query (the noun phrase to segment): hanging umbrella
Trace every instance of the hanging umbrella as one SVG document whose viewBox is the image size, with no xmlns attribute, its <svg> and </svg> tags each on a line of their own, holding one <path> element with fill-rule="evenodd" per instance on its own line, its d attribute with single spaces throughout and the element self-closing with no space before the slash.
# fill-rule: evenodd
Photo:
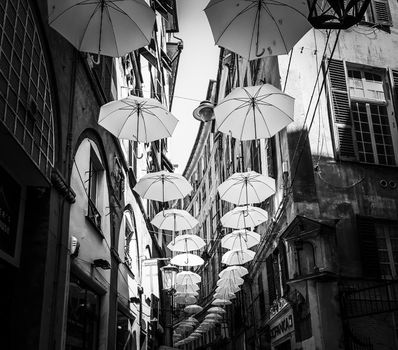
<svg viewBox="0 0 398 350">
<path fill-rule="evenodd" d="M 251 203 L 261 203 L 269 197 L 275 194 L 275 180 L 272 178 L 253 171 L 233 173 L 228 179 L 218 186 L 218 191 L 221 199 L 237 205 L 247 205 Z"/>
<path fill-rule="evenodd" d="M 222 292 L 218 293 L 214 293 L 214 298 L 225 299 L 232 300 L 230 299 L 235 299 L 236 297 L 234 293 L 230 292 Z"/>
<path fill-rule="evenodd" d="M 232 3 L 227 0 L 211 0 L 204 10 L 208 19 L 214 38 L 215 44 L 226 48 L 250 60 L 267 56 L 285 54 L 300 40 L 311 27 L 307 19 L 309 11 L 306 0 L 236 0 Z"/>
<path fill-rule="evenodd" d="M 205 319 L 221 319 L 224 317 L 220 315 L 221 314 L 215 313 L 208 313 L 205 317 Z"/>
<path fill-rule="evenodd" d="M 174 241 L 170 242 L 167 247 L 172 251 L 177 252 L 187 252 L 197 250 L 199 250 L 205 246 L 205 244 L 204 240 L 200 237 L 196 235 L 190 234 L 186 234 L 178 236 L 177 236 Z"/>
<path fill-rule="evenodd" d="M 196 293 L 200 288 L 199 286 L 195 284 L 193 285 L 180 285 L 176 284 L 175 288 L 177 292 L 184 293 Z"/>
<path fill-rule="evenodd" d="M 265 85 L 237 88 L 228 95 L 214 108 L 214 112 L 216 119 L 216 123 L 218 130 L 240 140 L 254 140 L 266 138 L 270 138 L 293 121 L 294 111 L 294 98 L 284 93 L 280 90 L 269 84 L 263 84 Z"/>
<path fill-rule="evenodd" d="M 237 230 L 223 237 L 221 241 L 221 247 L 232 250 L 241 249 L 248 249 L 256 245 L 260 242 L 260 235 L 252 231 L 251 231 L 245 229 L 241 230 Z"/>
<path fill-rule="evenodd" d="M 185 253 L 177 255 L 171 259 L 170 263 L 174 265 L 181 266 L 199 266 L 204 264 L 204 260 L 200 257 L 196 255 L 189 253 Z"/>
<path fill-rule="evenodd" d="M 268 215 L 266 211 L 260 208 L 251 206 L 244 206 L 242 207 L 236 207 L 232 210 L 226 213 L 221 219 L 221 224 L 225 227 L 233 228 L 238 229 L 242 229 L 248 227 L 255 227 L 268 220 Z"/>
<path fill-rule="evenodd" d="M 120 100 L 109 102 L 101 107 L 99 117 L 98 123 L 103 127 L 120 139 L 125 139 L 147 143 L 171 136 L 178 122 L 178 120 L 168 111 L 166 107 L 156 100 L 151 98 L 144 98 L 136 96 L 130 96 Z"/>
<path fill-rule="evenodd" d="M 245 250 L 231 250 L 222 255 L 222 263 L 229 265 L 241 265 L 252 260 L 253 260 L 254 256 L 255 256 L 255 252 L 247 249 Z"/>
<path fill-rule="evenodd" d="M 197 299 L 195 296 L 182 294 L 177 294 L 176 292 L 176 295 L 174 297 L 174 301 L 178 304 L 186 304 L 184 305 L 196 304 L 197 300 Z"/>
<path fill-rule="evenodd" d="M 220 272 L 219 275 L 220 278 L 235 278 L 242 277 L 248 274 L 248 270 L 245 267 L 241 266 L 229 266 Z"/>
<path fill-rule="evenodd" d="M 212 308 L 208 309 L 208 312 L 211 313 L 215 313 L 224 314 L 226 313 L 225 309 L 224 309 L 220 307 L 210 307 Z"/>
<path fill-rule="evenodd" d="M 225 305 L 230 305 L 233 303 L 229 300 L 225 299 L 215 299 L 211 304 L 216 306 Z"/>
<path fill-rule="evenodd" d="M 165 171 L 158 171 L 160 172 L 149 173 L 143 176 L 138 182 L 133 189 L 142 197 L 147 199 L 164 202 L 170 201 L 182 198 L 189 194 L 192 190 L 192 187 L 188 181 L 181 175 Z"/>
<path fill-rule="evenodd" d="M 179 284 L 183 285 L 184 284 L 196 284 L 201 282 L 201 278 L 199 274 L 189 271 L 183 271 L 176 274 L 176 283 Z"/>
<path fill-rule="evenodd" d="M 204 308 L 198 305 L 189 305 L 184 308 L 184 312 L 185 312 L 189 314 L 195 314 L 201 312 L 203 309 Z"/>
<path fill-rule="evenodd" d="M 150 223 L 158 228 L 163 230 L 176 231 L 188 230 L 192 229 L 200 223 L 188 212 L 184 210 L 178 209 L 168 209 L 161 213 L 157 213 Z"/>
<path fill-rule="evenodd" d="M 217 281 L 217 286 L 223 287 L 226 286 L 238 286 L 243 284 L 244 282 L 244 280 L 242 278 L 238 277 L 233 277 L 229 278 L 222 278 Z"/>
<path fill-rule="evenodd" d="M 132 0 L 128 1 L 112 0 L 48 0 L 49 25 L 58 32 L 80 51 L 87 52 L 115 57 L 125 56 L 124 55 L 149 44 L 150 42 L 155 21 L 155 13 L 145 0 Z"/>
<path fill-rule="evenodd" d="M 225 294 L 232 294 L 237 292 L 241 290 L 239 286 L 221 286 L 223 287 L 218 286 L 215 291 L 216 293 Z M 219 297 L 214 296 L 217 298 Z"/>
</svg>

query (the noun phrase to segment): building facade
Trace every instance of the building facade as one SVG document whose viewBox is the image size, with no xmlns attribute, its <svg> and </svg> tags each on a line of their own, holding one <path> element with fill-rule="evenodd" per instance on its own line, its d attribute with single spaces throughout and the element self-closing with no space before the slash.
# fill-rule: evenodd
<svg viewBox="0 0 398 350">
<path fill-rule="evenodd" d="M 105 103 L 131 94 L 156 98 L 167 106 L 171 106 L 181 44 L 171 34 L 179 30 L 175 1 L 154 1 L 150 3 L 156 12 L 156 25 L 152 42 L 148 47 L 117 59 L 102 56 L 97 64 L 97 57 L 79 52 L 47 24 L 47 3 L 42 1 L 8 0 L 0 3 L 0 79 L 1 83 L 0 104 L 1 111 L 0 194 L 1 221 L 0 242 L 0 267 L 3 284 L 1 291 L 1 340 L 3 349 L 154 349 L 164 342 L 162 324 L 151 322 L 160 313 L 159 294 L 158 258 L 164 253 L 149 222 L 145 206 L 132 190 L 137 180 L 150 166 L 153 158 L 164 159 L 166 150 L 156 145 L 137 145 L 133 142 L 119 140 L 97 124 L 100 107 Z"/>
</svg>

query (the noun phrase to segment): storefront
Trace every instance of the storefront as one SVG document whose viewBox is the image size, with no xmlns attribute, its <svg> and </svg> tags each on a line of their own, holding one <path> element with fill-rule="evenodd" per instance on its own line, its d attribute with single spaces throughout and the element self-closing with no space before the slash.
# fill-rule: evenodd
<svg viewBox="0 0 398 350">
<path fill-rule="evenodd" d="M 294 336 L 295 328 L 293 311 L 290 305 L 285 302 L 283 306 L 274 314 L 273 314 L 268 322 L 270 332 L 271 348 L 274 350 L 288 350 L 295 349 L 295 334 Z"/>
</svg>

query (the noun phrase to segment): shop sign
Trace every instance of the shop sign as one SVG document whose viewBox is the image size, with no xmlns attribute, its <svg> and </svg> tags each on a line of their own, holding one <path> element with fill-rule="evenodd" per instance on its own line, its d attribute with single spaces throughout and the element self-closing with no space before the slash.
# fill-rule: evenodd
<svg viewBox="0 0 398 350">
<path fill-rule="evenodd" d="M 277 320 L 276 321 L 270 328 L 270 334 L 272 342 L 274 342 L 290 332 L 294 331 L 294 328 L 293 313 L 291 309 L 287 314 L 285 314 Z"/>
</svg>

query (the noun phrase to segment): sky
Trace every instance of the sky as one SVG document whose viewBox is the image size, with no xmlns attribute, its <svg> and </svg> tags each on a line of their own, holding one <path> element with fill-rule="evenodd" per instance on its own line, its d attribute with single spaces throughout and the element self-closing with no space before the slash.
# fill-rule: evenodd
<svg viewBox="0 0 398 350">
<path fill-rule="evenodd" d="M 202 11 L 210 0 L 177 0 L 178 12 L 179 32 L 175 35 L 183 40 L 184 46 L 180 59 L 174 98 L 172 108 L 172 112 L 179 121 L 173 135 L 169 140 L 168 145 L 168 157 L 173 164 L 178 164 L 177 173 L 183 172 L 195 140 L 200 122 L 193 118 L 192 111 L 199 105 L 200 101 L 205 100 L 209 79 L 216 79 L 218 64 L 219 48 L 215 46 L 211 30 L 204 12 Z"/>
</svg>

